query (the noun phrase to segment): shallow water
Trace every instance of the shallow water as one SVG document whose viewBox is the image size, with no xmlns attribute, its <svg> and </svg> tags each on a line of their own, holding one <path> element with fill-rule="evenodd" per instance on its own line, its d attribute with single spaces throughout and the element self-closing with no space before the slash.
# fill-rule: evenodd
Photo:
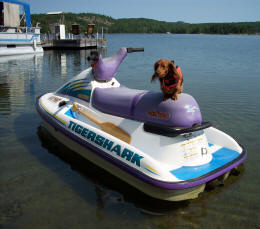
<svg viewBox="0 0 260 229">
<path fill-rule="evenodd" d="M 184 91 L 193 95 L 199 103 L 204 120 L 211 121 L 213 125 L 231 135 L 248 150 L 248 156 L 238 175 L 231 176 L 224 186 L 219 185 L 214 188 L 209 188 L 198 199 L 175 203 L 158 201 L 146 196 L 103 170 L 78 156 L 72 151 L 57 142 L 40 126 L 41 120 L 35 109 L 35 98 L 43 93 L 55 90 L 75 75 L 88 67 L 87 57 L 90 51 L 48 51 L 38 56 L 6 57 L 0 59 L 0 224 L 0 228 L 111 228 L 123 226 L 127 228 L 260 228 L 260 181 L 258 175 L 260 171 L 260 140 L 259 136 L 260 118 L 260 36 L 178 35 L 166 35 L 115 34 L 107 35 L 108 48 L 101 51 L 104 55 L 111 55 L 121 47 L 144 47 L 146 52 L 129 54 L 119 68 L 117 78 L 123 84 L 132 88 L 159 90 L 159 83 L 150 83 L 153 70 L 153 63 L 160 58 L 174 59 L 177 64 L 181 66 L 184 76 Z"/>
</svg>

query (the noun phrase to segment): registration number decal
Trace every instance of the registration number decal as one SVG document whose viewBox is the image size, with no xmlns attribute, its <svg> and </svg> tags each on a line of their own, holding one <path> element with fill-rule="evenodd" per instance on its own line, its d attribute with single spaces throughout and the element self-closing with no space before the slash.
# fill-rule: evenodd
<svg viewBox="0 0 260 229">
<path fill-rule="evenodd" d="M 205 151 L 204 138 L 200 136 L 196 138 L 190 139 L 181 144 L 181 148 L 183 153 L 183 157 L 185 160 L 186 161 L 192 161 L 198 158 L 202 155 L 202 157 L 205 153 Z M 203 153 L 203 154 L 201 153 L 202 151 Z"/>
</svg>

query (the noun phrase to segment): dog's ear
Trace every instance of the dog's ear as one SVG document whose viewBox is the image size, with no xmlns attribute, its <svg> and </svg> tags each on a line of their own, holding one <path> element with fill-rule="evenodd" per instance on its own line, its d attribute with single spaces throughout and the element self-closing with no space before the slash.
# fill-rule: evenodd
<svg viewBox="0 0 260 229">
<path fill-rule="evenodd" d="M 154 73 L 151 79 L 151 83 L 152 82 L 158 77 L 157 74 Z"/>
<path fill-rule="evenodd" d="M 159 65 L 159 61 L 157 61 L 156 63 L 155 61 L 154 68 L 154 73 L 151 79 L 151 82 L 155 80 L 158 76 L 157 77 L 156 71 Z"/>
<path fill-rule="evenodd" d="M 174 63 L 172 61 L 168 63 L 168 65 L 169 71 L 175 74 L 175 70 Z"/>
<path fill-rule="evenodd" d="M 169 68 L 170 72 L 174 73 L 173 74 L 178 76 L 179 77 L 180 77 L 178 72 L 177 71 L 176 67 L 174 63 L 174 61 L 171 61 L 169 64 Z"/>
<path fill-rule="evenodd" d="M 156 63 L 155 61 L 154 67 L 154 71 L 156 71 L 159 65 L 159 61 L 157 61 Z"/>
</svg>

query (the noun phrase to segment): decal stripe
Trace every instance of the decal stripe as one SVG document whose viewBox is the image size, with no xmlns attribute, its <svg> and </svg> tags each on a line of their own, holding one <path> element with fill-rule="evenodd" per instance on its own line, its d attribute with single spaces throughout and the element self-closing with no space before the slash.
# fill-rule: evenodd
<svg viewBox="0 0 260 229">
<path fill-rule="evenodd" d="M 66 121 L 62 119 L 56 115 L 51 113 L 41 102 L 40 100 L 40 104 L 43 109 L 51 116 L 61 124 L 65 126 L 66 126 Z"/>
<path fill-rule="evenodd" d="M 145 169 L 150 172 L 156 175 L 159 175 L 158 171 L 157 171 L 148 165 L 145 165 Z"/>
</svg>

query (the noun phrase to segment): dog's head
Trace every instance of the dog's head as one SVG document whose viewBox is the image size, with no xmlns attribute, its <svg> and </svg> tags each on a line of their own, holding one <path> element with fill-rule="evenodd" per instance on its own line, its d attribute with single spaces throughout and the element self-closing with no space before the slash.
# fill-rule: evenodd
<svg viewBox="0 0 260 229">
<path fill-rule="evenodd" d="M 155 73 L 157 77 L 162 78 L 169 74 L 174 74 L 176 71 L 176 67 L 175 67 L 173 62 L 166 59 L 161 59 L 155 63 L 154 66 L 154 73 Z"/>
<path fill-rule="evenodd" d="M 87 57 L 87 61 L 88 60 L 90 65 L 94 65 L 98 62 L 99 58 L 99 54 L 98 51 L 91 51 L 90 54 L 91 55 Z"/>
</svg>

